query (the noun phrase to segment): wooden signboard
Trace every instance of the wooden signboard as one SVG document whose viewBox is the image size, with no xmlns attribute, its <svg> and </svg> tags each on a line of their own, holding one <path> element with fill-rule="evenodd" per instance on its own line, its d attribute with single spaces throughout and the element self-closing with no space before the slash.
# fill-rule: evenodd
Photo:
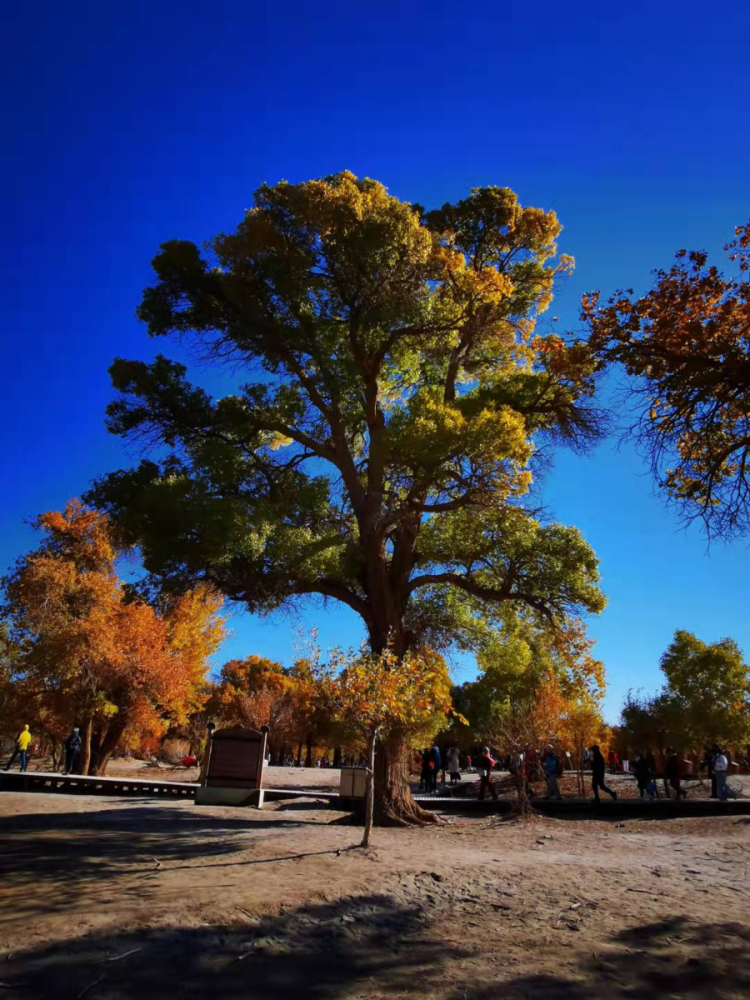
<svg viewBox="0 0 750 1000">
<path fill-rule="evenodd" d="M 261 808 L 263 801 L 262 779 L 268 728 L 263 726 L 260 732 L 235 726 L 214 731 L 209 743 L 201 787 L 196 794 L 196 801 L 203 804 L 256 804 Z"/>
<path fill-rule="evenodd" d="M 367 778 L 367 772 L 366 768 L 358 767 L 342 767 L 340 771 L 340 786 L 339 793 L 342 798 L 364 798 L 366 794 Z"/>
</svg>

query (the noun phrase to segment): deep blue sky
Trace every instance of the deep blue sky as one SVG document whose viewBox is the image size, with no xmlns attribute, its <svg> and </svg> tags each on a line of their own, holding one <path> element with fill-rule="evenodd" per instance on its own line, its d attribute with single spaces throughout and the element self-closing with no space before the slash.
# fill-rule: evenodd
<svg viewBox="0 0 750 1000">
<path fill-rule="evenodd" d="M 297 181 L 347 168 L 383 180 L 396 195 L 431 206 L 464 196 L 476 184 L 511 185 L 525 203 L 556 209 L 565 226 L 561 249 L 576 256 L 578 268 L 551 310 L 574 327 L 581 290 L 647 285 L 650 272 L 685 244 L 717 251 L 750 212 L 750 131 L 748 123 L 750 13 L 742 2 L 514 3 L 288 3 L 128 1 L 17 4 L 8 1 L 0 13 L 0 76 L 3 138 L 0 144 L 0 187 L 3 193 L 0 400 L 2 410 L 0 566 L 6 566 L 34 541 L 22 520 L 84 491 L 92 476 L 130 461 L 121 443 L 105 434 L 101 414 L 110 395 L 107 368 L 113 356 L 149 357 L 155 349 L 133 316 L 158 243 L 170 238 L 204 239 L 237 223 L 260 181 Z M 609 673 L 608 715 L 614 719 L 626 689 L 658 687 L 658 659 L 676 627 L 689 628 L 708 641 L 730 634 L 750 653 L 746 544 L 707 549 L 698 529 L 684 533 L 656 499 L 638 457 L 609 440 L 588 460 L 560 454 L 544 494 L 557 518 L 580 525 L 600 556 L 609 607 L 591 626 Z M 298 625 L 318 624 L 322 646 L 358 642 L 358 624 L 347 612 L 313 610 L 298 621 L 234 619 L 226 656 L 254 652 L 289 660 Z M 460 681 L 472 675 L 465 662 L 455 672 Z"/>
</svg>

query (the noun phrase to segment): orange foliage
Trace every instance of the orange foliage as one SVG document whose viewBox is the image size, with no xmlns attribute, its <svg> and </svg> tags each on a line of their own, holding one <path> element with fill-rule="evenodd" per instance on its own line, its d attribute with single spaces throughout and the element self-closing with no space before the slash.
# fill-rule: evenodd
<svg viewBox="0 0 750 1000">
<path fill-rule="evenodd" d="M 317 708 L 313 680 L 309 670 L 302 661 L 289 670 L 280 664 L 252 654 L 243 660 L 231 660 L 222 667 L 219 683 L 216 687 L 214 700 L 216 709 L 221 718 L 231 724 L 237 724 L 256 729 L 266 724 L 270 728 L 269 745 L 275 752 L 285 747 L 292 748 L 311 739 L 316 725 Z"/>
<path fill-rule="evenodd" d="M 632 378 L 631 391 L 638 419 L 631 431 L 648 453 L 654 477 L 687 521 L 701 519 L 710 535 L 729 537 L 750 532 L 750 393 L 747 386 L 750 361 L 750 222 L 735 228 L 735 238 L 724 247 L 730 261 L 739 268 L 739 276 L 725 277 L 703 251 L 678 251 L 676 263 L 667 270 L 657 270 L 651 290 L 637 298 L 631 289 L 618 291 L 603 305 L 598 293 L 591 293 L 582 300 L 582 312 L 591 329 L 590 344 L 603 363 L 619 363 Z"/>
<path fill-rule="evenodd" d="M 161 736 L 169 724 L 181 724 L 200 705 L 209 657 L 223 638 L 223 621 L 218 614 L 221 601 L 206 585 L 170 602 L 163 613 L 141 600 L 130 599 L 116 573 L 117 542 L 106 516 L 73 500 L 63 512 L 44 513 L 34 523 L 47 535 L 39 548 L 22 559 L 6 583 L 10 627 L 21 648 L 20 691 L 34 717 L 45 719 L 47 732 L 60 738 L 73 724 L 81 726 L 84 737 L 81 770 L 100 774 L 117 745 L 138 743 L 145 735 Z"/>
<path fill-rule="evenodd" d="M 420 742 L 446 726 L 448 716 L 452 711 L 450 676 L 443 657 L 424 646 L 398 659 L 389 649 L 379 655 L 362 652 L 357 657 L 348 657 L 339 651 L 318 678 L 318 697 L 329 712 L 364 736 L 376 733 L 384 737 L 395 731 Z"/>
<path fill-rule="evenodd" d="M 366 743 L 368 765 L 365 830 L 361 846 L 369 846 L 374 816 L 374 776 L 376 743 L 395 738 L 406 744 L 434 737 L 439 730 L 446 727 L 449 714 L 453 711 L 449 673 L 443 657 L 427 647 L 421 647 L 398 657 L 390 648 L 379 654 L 362 651 L 354 658 L 337 651 L 330 664 L 320 670 L 317 682 L 317 696 L 322 708 L 343 723 Z"/>
</svg>

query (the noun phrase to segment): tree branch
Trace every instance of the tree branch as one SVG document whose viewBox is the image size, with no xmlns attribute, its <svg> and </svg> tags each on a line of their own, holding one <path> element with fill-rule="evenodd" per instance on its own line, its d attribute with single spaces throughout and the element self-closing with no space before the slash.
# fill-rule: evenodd
<svg viewBox="0 0 750 1000">
<path fill-rule="evenodd" d="M 324 578 L 313 581 L 297 581 L 291 586 L 290 593 L 301 595 L 308 594 L 317 594 L 334 599 L 346 604 L 362 618 L 368 628 L 372 625 L 373 621 L 367 602 L 352 591 L 335 580 Z"/>
</svg>

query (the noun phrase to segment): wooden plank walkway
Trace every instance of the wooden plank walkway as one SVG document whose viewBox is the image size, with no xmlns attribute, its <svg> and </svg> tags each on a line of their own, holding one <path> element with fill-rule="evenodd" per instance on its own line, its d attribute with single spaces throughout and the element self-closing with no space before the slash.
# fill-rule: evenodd
<svg viewBox="0 0 750 1000">
<path fill-rule="evenodd" d="M 679 801 L 661 798 L 653 801 L 620 797 L 617 801 L 603 800 L 598 805 L 591 799 L 567 799 L 560 801 L 540 799 L 532 800 L 534 810 L 546 815 L 562 818 L 599 818 L 606 819 L 663 818 L 726 815 L 750 815 L 750 798 L 742 798 L 725 802 L 696 798 Z M 195 798 L 197 783 L 137 778 L 85 776 L 33 771 L 0 771 L 0 791 L 35 792 L 169 798 Z M 518 804 L 515 798 L 484 799 L 418 794 L 414 798 L 423 808 L 442 813 L 461 814 L 500 815 L 512 813 Z M 273 787 L 264 789 L 266 801 L 297 799 L 322 800 L 332 807 L 345 810 L 354 808 L 354 800 L 341 798 L 337 792 L 308 789 L 282 789 Z"/>
<path fill-rule="evenodd" d="M 12 770 L 0 772 L 0 791 L 35 792 L 129 796 L 140 797 L 194 798 L 198 784 L 194 782 L 169 781 L 160 779 L 70 775 L 50 772 Z M 339 793 L 313 790 L 265 788 L 265 800 L 279 800 L 303 798 L 322 799 L 331 804 L 338 803 Z"/>
<path fill-rule="evenodd" d="M 181 797 L 194 798 L 197 784 L 188 782 L 163 781 L 158 779 L 64 775 L 59 773 L 32 771 L 23 772 L 12 771 L 0 771 L 0 791 L 54 792 L 86 794 L 168 797 Z"/>
</svg>

